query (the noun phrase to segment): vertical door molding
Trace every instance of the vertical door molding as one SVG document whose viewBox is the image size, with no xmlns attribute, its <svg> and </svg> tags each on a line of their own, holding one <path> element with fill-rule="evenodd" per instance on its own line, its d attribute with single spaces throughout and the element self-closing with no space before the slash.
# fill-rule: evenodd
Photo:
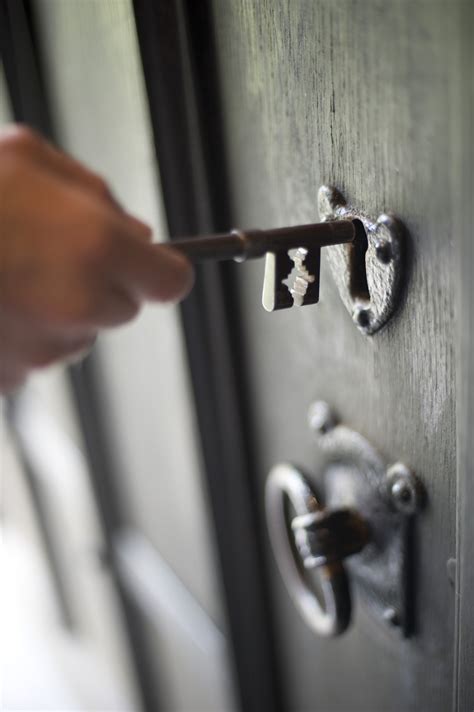
<svg viewBox="0 0 474 712">
<path fill-rule="evenodd" d="M 245 712 L 273 712 L 279 709 L 267 593 L 263 574 L 264 560 L 256 507 L 256 480 L 252 472 L 248 433 L 245 426 L 242 379 L 244 372 L 240 357 L 241 348 L 232 265 L 203 265 L 196 268 L 197 278 L 194 290 L 181 306 L 181 311 L 214 526 L 223 586 L 229 635 L 233 650 L 240 703 Z M 216 76 L 217 71 L 213 47 L 212 24 L 207 2 L 194 3 L 178 0 L 158 4 L 150 0 L 135 0 L 134 8 L 170 238 L 228 228 L 228 198 Z"/>
<path fill-rule="evenodd" d="M 457 475 L 457 518 L 456 595 L 456 630 L 454 708 L 457 712 L 474 709 L 474 515 L 474 459 L 472 439 L 474 427 L 474 244 L 472 227 L 474 219 L 473 201 L 474 187 L 474 151 L 473 146 L 474 118 L 474 87 L 472 77 L 474 58 L 472 38 L 474 30 L 474 7 L 469 2 L 462 2 L 457 9 L 458 13 L 459 51 L 460 71 L 455 90 L 453 137 L 455 149 L 451 179 L 453 198 L 457 206 L 453 228 L 454 247 L 458 252 L 457 308 L 456 312 L 457 326 L 457 446 L 458 452 Z"/>
</svg>

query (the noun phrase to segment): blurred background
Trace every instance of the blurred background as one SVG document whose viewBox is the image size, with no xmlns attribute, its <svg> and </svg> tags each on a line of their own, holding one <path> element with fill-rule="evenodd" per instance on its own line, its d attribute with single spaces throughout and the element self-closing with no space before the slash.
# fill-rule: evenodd
<svg viewBox="0 0 474 712">
<path fill-rule="evenodd" d="M 102 335 L 91 359 L 71 369 L 54 368 L 33 377 L 18 396 L 2 405 L 2 533 L 3 537 L 2 596 L 3 710 L 138 710 L 142 703 L 136 674 L 152 698 L 156 685 L 165 710 L 234 710 L 233 672 L 230 665 L 224 615 L 190 381 L 178 308 L 150 306 L 132 325 Z M 41 1 L 7 4 L 14 39 L 14 59 L 17 63 L 16 115 L 48 133 L 66 150 L 103 176 L 126 208 L 152 225 L 156 240 L 167 240 L 168 228 L 164 212 L 132 5 L 126 0 L 107 2 Z M 14 107 L 2 64 L 0 79 L 0 108 L 2 125 L 14 119 Z M 96 403 L 91 402 L 93 372 Z M 84 443 L 84 425 L 90 435 Z"/>
</svg>

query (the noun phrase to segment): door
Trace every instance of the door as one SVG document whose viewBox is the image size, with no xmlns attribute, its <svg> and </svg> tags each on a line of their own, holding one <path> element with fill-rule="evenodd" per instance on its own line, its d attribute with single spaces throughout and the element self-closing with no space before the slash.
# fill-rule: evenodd
<svg viewBox="0 0 474 712">
<path fill-rule="evenodd" d="M 270 469 L 278 462 L 297 462 L 317 490 L 322 488 L 323 457 L 305 423 L 309 406 L 315 399 L 328 402 L 348 426 L 368 439 L 389 461 L 401 460 L 415 472 L 426 490 L 426 506 L 417 518 L 415 536 L 414 629 L 409 638 L 357 599 L 351 628 L 342 636 L 331 640 L 317 636 L 304 621 L 288 594 L 267 538 L 266 550 L 278 663 L 287 710 L 448 710 L 459 685 L 456 676 L 456 603 L 453 568 L 456 557 L 456 489 L 457 467 L 455 362 L 459 355 L 458 262 L 464 232 L 457 219 L 467 216 L 456 188 L 465 163 L 472 161 L 472 139 L 461 125 L 470 110 L 459 86 L 472 72 L 466 24 L 472 23 L 472 8 L 466 3 L 291 2 L 213 1 L 213 11 L 232 223 L 242 227 L 273 227 L 318 221 L 317 195 L 320 185 L 336 185 L 351 204 L 370 216 L 393 210 L 406 226 L 404 286 L 397 311 L 383 330 L 369 337 L 356 328 L 342 301 L 327 261 L 322 260 L 321 304 L 268 314 L 259 307 L 263 268 L 256 262 L 237 269 L 248 408 L 262 521 L 265 483 Z M 465 670 L 460 683 L 465 695 L 473 675 Z M 470 709 L 464 695 L 460 709 Z"/>
</svg>

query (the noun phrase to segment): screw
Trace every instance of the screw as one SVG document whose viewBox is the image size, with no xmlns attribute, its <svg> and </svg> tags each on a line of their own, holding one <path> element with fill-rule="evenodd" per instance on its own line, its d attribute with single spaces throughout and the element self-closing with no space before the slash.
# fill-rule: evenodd
<svg viewBox="0 0 474 712">
<path fill-rule="evenodd" d="M 390 243 L 384 240 L 385 241 L 378 241 L 375 247 L 375 251 L 377 259 L 383 264 L 389 264 L 392 259 L 392 248 Z"/>
<path fill-rule="evenodd" d="M 333 412 L 328 404 L 323 401 L 317 401 L 310 405 L 308 413 L 308 422 L 310 429 L 314 431 L 317 435 L 323 435 L 334 428 L 336 424 L 336 419 Z"/>
<path fill-rule="evenodd" d="M 389 624 L 394 627 L 398 627 L 401 623 L 399 614 L 395 608 L 391 607 L 384 610 L 383 619 Z"/>
<path fill-rule="evenodd" d="M 392 484 L 391 491 L 392 498 L 404 507 L 410 505 L 414 494 L 408 483 L 402 479 L 397 480 Z"/>
<path fill-rule="evenodd" d="M 367 330 L 372 320 L 372 312 L 367 308 L 363 307 L 359 305 L 354 309 L 353 314 L 353 318 L 362 330 Z"/>
<path fill-rule="evenodd" d="M 400 463 L 391 466 L 387 472 L 388 482 L 388 490 L 393 504 L 398 511 L 405 515 L 410 515 L 414 514 L 421 504 L 422 496 L 422 492 L 420 484 L 406 466 Z"/>
</svg>

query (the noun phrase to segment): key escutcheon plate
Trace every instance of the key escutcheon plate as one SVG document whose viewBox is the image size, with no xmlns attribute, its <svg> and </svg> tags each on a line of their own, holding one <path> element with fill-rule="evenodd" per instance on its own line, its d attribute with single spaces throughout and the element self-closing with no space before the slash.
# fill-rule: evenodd
<svg viewBox="0 0 474 712">
<path fill-rule="evenodd" d="M 321 186 L 318 195 L 318 205 L 321 221 L 329 221 L 343 219 L 352 219 L 361 221 L 367 237 L 368 246 L 365 256 L 365 270 L 370 298 L 360 298 L 351 288 L 353 263 L 351 253 L 353 246 L 349 244 L 329 246 L 326 251 L 332 274 L 343 302 L 359 330 L 366 335 L 373 335 L 382 328 L 392 316 L 397 306 L 401 283 L 402 253 L 401 246 L 403 231 L 400 221 L 388 214 L 382 214 L 376 219 L 371 218 L 347 203 L 341 193 L 335 187 Z"/>
</svg>

